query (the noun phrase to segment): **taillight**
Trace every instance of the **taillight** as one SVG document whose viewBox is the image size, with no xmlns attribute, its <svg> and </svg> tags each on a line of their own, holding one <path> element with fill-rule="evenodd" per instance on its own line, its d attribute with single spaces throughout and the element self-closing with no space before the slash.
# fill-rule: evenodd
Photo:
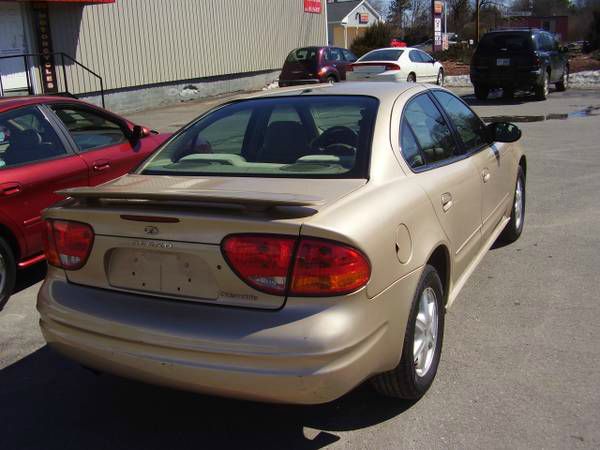
<svg viewBox="0 0 600 450">
<path fill-rule="evenodd" d="M 46 223 L 46 232 L 44 238 L 45 252 L 48 263 L 54 266 L 68 270 L 77 270 L 84 266 L 91 251 L 94 239 L 94 232 L 90 225 L 78 222 L 58 220 L 48 220 Z"/>
<path fill-rule="evenodd" d="M 285 292 L 290 263 L 296 239 L 292 237 L 280 237 L 268 235 L 233 235 L 226 238 L 222 243 L 222 250 L 228 263 L 241 279 L 259 291 L 282 296 Z"/>
<path fill-rule="evenodd" d="M 353 72 L 353 66 L 352 64 L 348 64 L 346 67 L 346 72 Z"/>
<path fill-rule="evenodd" d="M 351 247 L 335 242 L 317 239 L 302 238 L 296 255 L 290 291 L 290 295 L 301 296 L 341 295 L 352 292 L 362 287 L 368 282 L 370 275 L 370 266 L 365 256 L 359 251 Z"/>
<path fill-rule="evenodd" d="M 385 71 L 399 70 L 401 69 L 399 65 L 395 64 L 385 64 Z"/>
<path fill-rule="evenodd" d="M 332 296 L 346 294 L 357 290 L 366 285 L 370 277 L 370 265 L 365 255 L 351 246 L 328 240 L 308 238 L 300 238 L 299 242 L 294 237 L 271 235 L 231 235 L 223 240 L 222 249 L 225 259 L 242 280 L 259 291 L 279 295 L 308 296 Z"/>
</svg>

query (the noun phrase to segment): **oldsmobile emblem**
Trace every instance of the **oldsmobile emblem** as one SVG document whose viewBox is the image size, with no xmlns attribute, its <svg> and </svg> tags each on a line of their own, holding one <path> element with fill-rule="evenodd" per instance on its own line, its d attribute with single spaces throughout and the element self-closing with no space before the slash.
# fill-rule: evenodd
<svg viewBox="0 0 600 450">
<path fill-rule="evenodd" d="M 147 234 L 151 235 L 155 235 L 159 233 L 159 231 L 158 227 L 154 226 L 147 226 L 144 228 L 144 232 Z"/>
</svg>

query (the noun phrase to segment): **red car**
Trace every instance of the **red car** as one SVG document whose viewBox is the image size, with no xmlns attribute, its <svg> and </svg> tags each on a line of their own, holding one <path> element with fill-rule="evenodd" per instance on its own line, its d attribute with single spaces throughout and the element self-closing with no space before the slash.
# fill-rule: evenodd
<svg viewBox="0 0 600 450">
<path fill-rule="evenodd" d="M 63 97 L 22 97 L 18 98 L 0 98 L 0 308 L 6 303 L 14 287 L 17 268 L 26 268 L 44 259 L 42 237 L 43 224 L 40 211 L 61 199 L 54 191 L 70 187 L 100 184 L 118 177 L 128 172 L 155 150 L 168 136 L 151 131 L 105 110 L 77 100 Z"/>
<path fill-rule="evenodd" d="M 356 56 L 347 49 L 335 47 L 306 47 L 293 50 L 286 59 L 279 78 L 279 86 L 282 87 L 309 83 L 338 82 L 346 79 L 346 70 L 349 65 L 357 60 Z"/>
</svg>

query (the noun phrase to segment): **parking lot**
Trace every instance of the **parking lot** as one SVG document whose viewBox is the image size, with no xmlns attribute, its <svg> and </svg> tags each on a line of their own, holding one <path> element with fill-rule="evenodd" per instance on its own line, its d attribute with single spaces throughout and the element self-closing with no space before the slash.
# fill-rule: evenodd
<svg viewBox="0 0 600 450">
<path fill-rule="evenodd" d="M 18 291 L 0 313 L 0 448 L 5 449 L 190 449 L 213 447 L 283 448 L 461 448 L 598 448 L 600 444 L 600 304 L 598 300 L 600 256 L 600 90 L 571 90 L 551 93 L 548 101 L 539 102 L 521 95 L 510 101 L 496 97 L 484 102 L 476 101 L 471 89 L 455 89 L 483 118 L 514 121 L 523 129 L 522 143 L 528 157 L 526 226 L 522 238 L 513 245 L 492 249 L 466 285 L 446 317 L 444 350 L 438 375 L 432 389 L 417 404 L 378 397 L 367 384 L 331 404 L 309 407 L 270 405 L 210 397 L 154 387 L 108 375 L 96 375 L 55 354 L 45 346 L 38 328 L 35 299 L 45 267 L 36 266 L 21 274 Z M 173 131 L 218 102 L 213 100 L 130 115 L 131 120 L 166 131 Z"/>
</svg>

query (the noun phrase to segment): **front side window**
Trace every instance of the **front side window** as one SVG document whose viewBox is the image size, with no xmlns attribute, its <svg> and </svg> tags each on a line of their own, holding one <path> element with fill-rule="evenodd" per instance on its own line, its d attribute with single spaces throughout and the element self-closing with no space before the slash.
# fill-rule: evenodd
<svg viewBox="0 0 600 450">
<path fill-rule="evenodd" d="M 423 63 L 424 62 L 429 63 L 433 62 L 433 57 L 432 57 L 428 54 L 425 52 L 419 51 L 419 55 Z"/>
<path fill-rule="evenodd" d="M 0 170 L 15 166 L 47 160 L 67 155 L 67 151 L 52 126 L 37 107 L 26 107 L 0 115 Z"/>
<path fill-rule="evenodd" d="M 138 172 L 145 174 L 288 177 L 366 178 L 373 126 L 377 112 L 378 100 L 364 96 L 305 96 L 301 97 L 279 97 L 245 100 L 227 105 L 203 117 L 179 133 L 150 159 Z"/>
<path fill-rule="evenodd" d="M 357 59 L 355 55 L 349 51 L 345 49 L 342 49 L 342 51 L 344 55 L 345 60 L 349 62 L 355 62 Z"/>
<path fill-rule="evenodd" d="M 422 94 L 410 101 L 404 112 L 404 116 L 415 136 L 425 158 L 425 164 L 431 164 L 441 162 L 459 154 L 454 138 L 451 131 L 443 117 L 433 102 L 426 94 Z"/>
<path fill-rule="evenodd" d="M 475 149 L 486 143 L 486 130 L 485 126 L 478 116 L 474 113 L 460 100 L 450 93 L 443 91 L 434 91 L 433 94 L 447 114 L 458 133 L 467 151 Z"/>
<path fill-rule="evenodd" d="M 51 107 L 68 130 L 80 150 L 85 151 L 91 150 L 122 143 L 128 141 L 122 129 L 120 124 L 90 110 L 73 106 L 56 105 Z"/>
</svg>

